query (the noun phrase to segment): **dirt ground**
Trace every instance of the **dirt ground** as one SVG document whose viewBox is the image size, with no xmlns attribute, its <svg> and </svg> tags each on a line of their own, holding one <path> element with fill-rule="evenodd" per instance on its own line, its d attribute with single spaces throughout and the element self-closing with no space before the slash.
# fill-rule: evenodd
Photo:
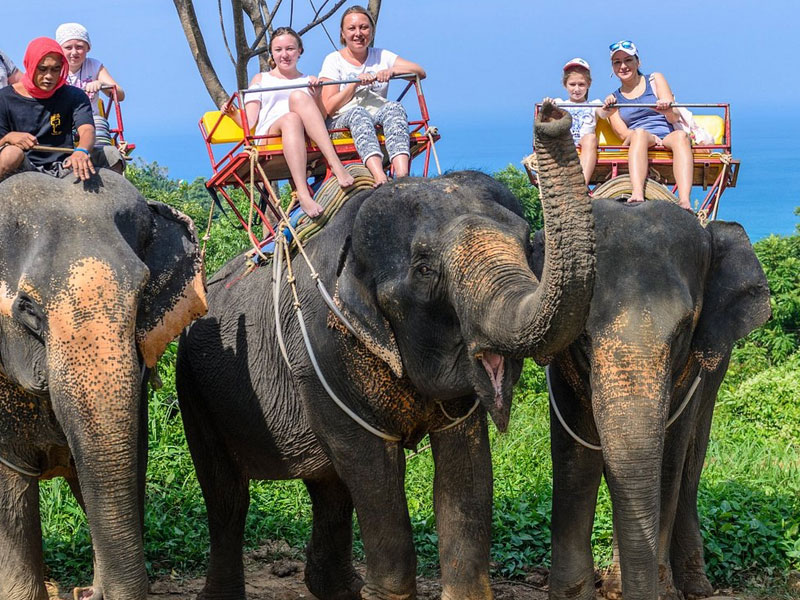
<svg viewBox="0 0 800 600">
<path fill-rule="evenodd" d="M 246 592 L 248 600 L 314 600 L 303 582 L 304 563 L 296 558 L 286 557 L 293 555 L 286 544 L 279 542 L 266 545 L 245 555 Z M 495 600 L 547 600 L 547 570 L 543 568 L 534 568 L 525 579 L 513 580 L 493 579 L 492 584 Z M 204 584 L 204 577 L 185 578 L 175 572 L 170 576 L 160 578 L 151 584 L 147 600 L 194 600 Z M 438 600 L 441 596 L 441 586 L 436 579 L 421 577 L 417 578 L 418 600 Z M 729 595 L 730 591 L 723 591 L 714 600 L 748 600 L 743 596 Z M 59 590 L 58 599 L 63 600 L 73 600 L 71 590 Z M 359 564 L 356 569 L 363 575 L 365 565 Z"/>
</svg>

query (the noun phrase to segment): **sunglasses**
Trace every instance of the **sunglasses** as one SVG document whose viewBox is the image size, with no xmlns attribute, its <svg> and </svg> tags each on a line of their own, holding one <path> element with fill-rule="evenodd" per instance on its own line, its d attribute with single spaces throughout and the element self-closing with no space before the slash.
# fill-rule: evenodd
<svg viewBox="0 0 800 600">
<path fill-rule="evenodd" d="M 635 45 L 631 41 L 625 40 L 623 41 L 619 41 L 614 43 L 609 46 L 609 50 L 613 52 L 621 48 L 626 50 L 635 49 Z"/>
</svg>

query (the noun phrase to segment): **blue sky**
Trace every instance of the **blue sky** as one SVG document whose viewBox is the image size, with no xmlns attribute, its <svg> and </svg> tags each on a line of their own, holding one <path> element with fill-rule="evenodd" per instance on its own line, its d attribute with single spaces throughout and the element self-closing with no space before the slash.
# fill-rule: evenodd
<svg viewBox="0 0 800 600">
<path fill-rule="evenodd" d="M 731 102 L 734 110 L 734 150 L 737 155 L 737 122 L 758 122 L 770 144 L 796 144 L 800 133 L 797 117 L 787 120 L 784 114 L 796 115 L 800 88 L 797 24 L 800 20 L 800 4 L 793 0 L 705 2 L 672 1 L 667 5 L 653 3 L 568 1 L 545 4 L 528 0 L 493 1 L 383 0 L 376 43 L 425 66 L 429 75 L 424 87 L 432 118 L 444 137 L 439 149 L 445 166 L 452 168 L 473 166 L 493 169 L 518 160 L 529 151 L 532 103 L 544 96 L 560 94 L 560 66 L 575 55 L 587 59 L 593 68 L 592 96 L 603 97 L 614 87 L 608 60 L 608 44 L 619 39 L 632 39 L 640 49 L 643 71 L 663 71 L 681 102 Z M 171 175 L 188 179 L 208 173 L 207 156 L 196 126 L 200 115 L 212 105 L 191 57 L 171 0 L 83 1 L 26 0 L 5 3 L 1 47 L 20 67 L 27 41 L 40 35 L 53 36 L 56 27 L 64 21 L 78 21 L 88 27 L 93 43 L 90 55 L 101 60 L 129 94 L 123 105 L 127 136 L 138 144 L 136 155 L 168 167 Z M 235 87 L 232 67 L 222 44 L 214 0 L 195 0 L 199 18 L 207 33 L 207 43 L 222 80 L 231 92 Z M 299 64 L 302 71 L 315 74 L 332 45 L 319 27 L 305 37 L 306 51 Z M 295 0 L 295 25 L 307 23 L 310 10 L 307 0 Z M 286 24 L 290 2 L 284 2 L 275 25 Z M 329 29 L 337 41 L 338 17 Z M 800 188 L 800 176 L 791 176 L 794 189 Z M 257 61 L 252 60 L 251 74 L 257 70 Z"/>
</svg>

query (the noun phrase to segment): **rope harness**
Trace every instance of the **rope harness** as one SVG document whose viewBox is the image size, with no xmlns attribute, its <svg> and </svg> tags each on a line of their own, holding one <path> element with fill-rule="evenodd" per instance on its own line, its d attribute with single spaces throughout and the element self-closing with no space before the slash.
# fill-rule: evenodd
<svg viewBox="0 0 800 600">
<path fill-rule="evenodd" d="M 559 422 L 566 432 L 579 444 L 591 450 L 597 451 L 601 451 L 602 447 L 599 445 L 592 444 L 584 440 L 573 431 L 566 422 L 558 408 L 552 389 L 550 374 L 550 368 L 548 364 L 545 369 L 546 380 L 550 404 Z M 681 404 L 672 416 L 668 420 L 665 427 L 666 431 L 680 416 L 688 405 L 697 387 L 701 381 L 701 374 L 698 374 L 692 384 Z"/>
<path fill-rule="evenodd" d="M 297 289 L 291 254 L 292 246 L 296 248 L 309 268 L 311 278 L 324 302 L 336 317 L 355 338 L 359 339 L 357 332 L 327 291 L 305 250 L 303 242 L 319 232 L 322 227 L 341 207 L 349 197 L 363 190 L 372 189 L 374 181 L 366 168 L 361 165 L 350 164 L 346 167 L 354 177 L 355 182 L 345 193 L 332 176 L 316 194 L 316 199 L 323 207 L 323 214 L 315 220 L 302 221 L 295 227 L 284 209 L 258 159 L 258 152 L 254 147 L 248 150 L 250 157 L 250 172 L 248 230 L 252 225 L 253 205 L 256 197 L 255 176 L 257 171 L 280 219 L 276 227 L 275 246 L 272 255 L 272 294 L 276 334 L 281 355 L 288 368 L 292 371 L 292 366 L 285 343 L 280 315 L 280 304 L 283 264 L 286 263 L 286 280 L 289 284 L 292 296 L 292 304 L 308 355 L 316 375 L 328 395 L 343 412 L 365 430 L 386 441 L 401 442 L 402 437 L 382 431 L 368 423 L 345 404 L 336 394 L 327 381 L 319 365 L 308 334 Z M 447 414 L 441 403 L 437 403 L 442 412 L 451 422 L 435 432 L 443 431 L 453 428 L 470 417 L 480 404 L 477 399 L 465 415 L 455 418 Z M 265 262 L 270 260 L 251 234 L 250 237 L 253 251 Z M 210 210 L 209 231 L 212 212 Z"/>
</svg>

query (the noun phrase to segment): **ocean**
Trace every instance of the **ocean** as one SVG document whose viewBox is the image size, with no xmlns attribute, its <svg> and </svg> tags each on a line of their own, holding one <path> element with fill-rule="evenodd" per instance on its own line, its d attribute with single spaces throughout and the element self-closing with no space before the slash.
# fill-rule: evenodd
<svg viewBox="0 0 800 600">
<path fill-rule="evenodd" d="M 788 235 L 794 233 L 800 220 L 793 212 L 800 204 L 800 171 L 795 145 L 800 138 L 800 122 L 782 123 L 774 113 L 743 112 L 735 114 L 732 120 L 733 156 L 741 161 L 737 186 L 725 191 L 721 199 L 718 219 L 740 222 L 753 242 L 771 234 Z M 513 164 L 521 169 L 521 160 L 531 150 L 531 123 L 513 119 L 496 119 L 491 123 L 476 124 L 467 119 L 437 117 L 431 121 L 437 126 L 442 137 L 437 148 L 443 170 L 476 169 L 491 173 Z M 206 150 L 199 132 L 193 135 L 181 133 L 153 138 L 138 136 L 130 135 L 137 144 L 135 155 L 149 162 L 154 161 L 167 168 L 170 177 L 187 180 L 206 176 L 211 172 Z M 702 200 L 705 193 L 696 187 L 692 200 Z M 414 172 L 419 174 L 422 162 L 419 158 L 414 164 Z"/>
</svg>

